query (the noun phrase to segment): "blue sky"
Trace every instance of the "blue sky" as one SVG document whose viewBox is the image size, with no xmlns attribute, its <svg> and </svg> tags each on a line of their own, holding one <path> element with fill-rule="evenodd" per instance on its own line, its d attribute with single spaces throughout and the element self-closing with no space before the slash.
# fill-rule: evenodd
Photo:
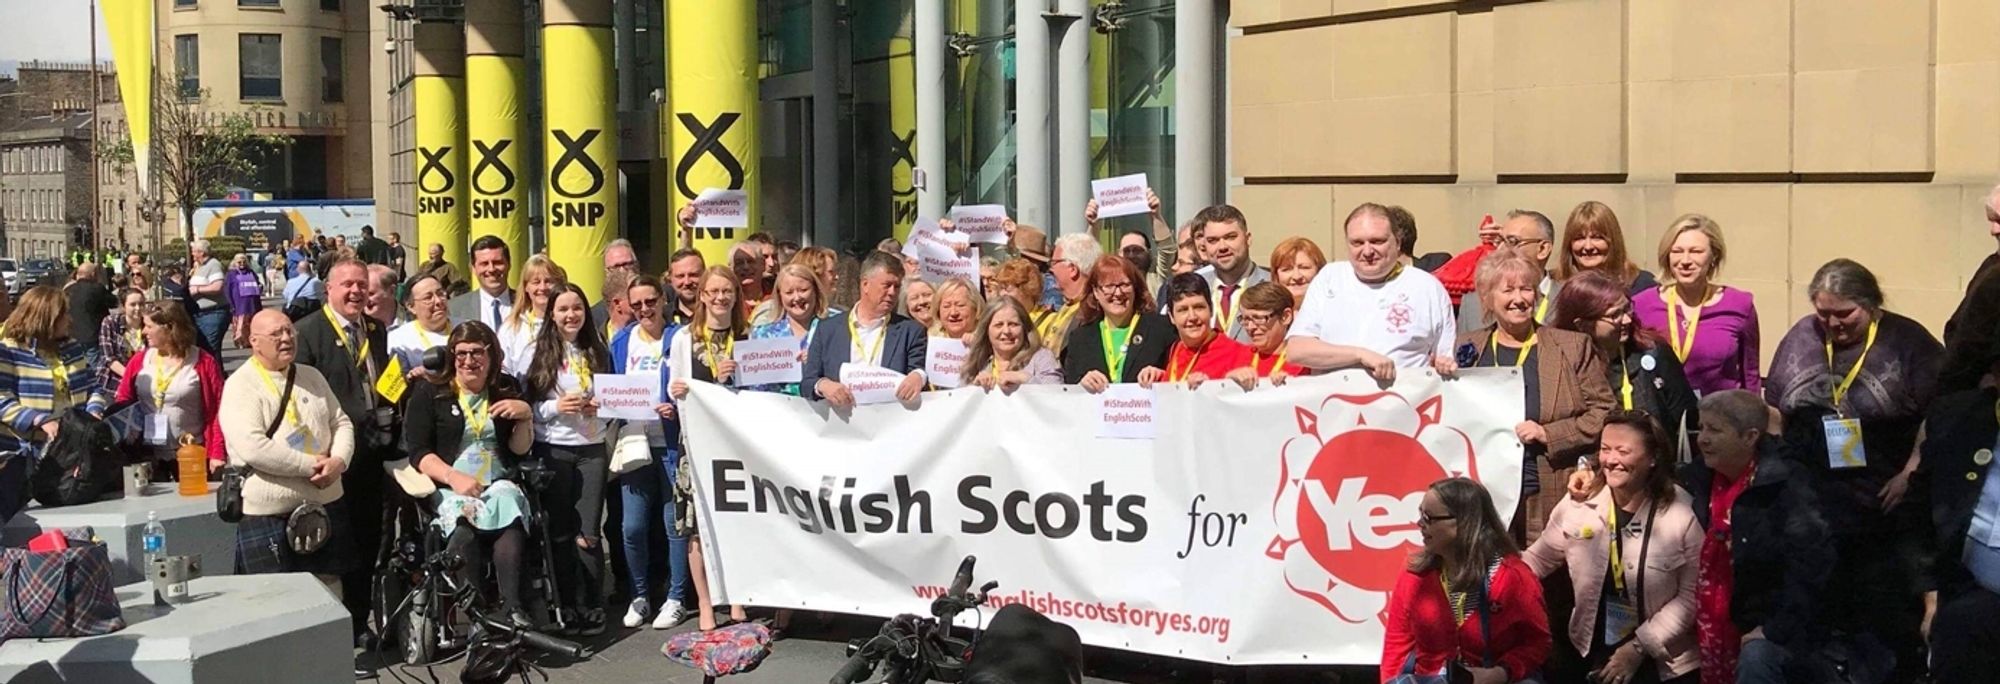
<svg viewBox="0 0 2000 684">
<path fill-rule="evenodd" d="M 86 0 L 0 0 L 0 62 L 39 60 L 87 62 L 90 55 L 90 3 Z M 99 58 L 104 61 L 111 61 L 109 45 L 100 25 Z"/>
</svg>

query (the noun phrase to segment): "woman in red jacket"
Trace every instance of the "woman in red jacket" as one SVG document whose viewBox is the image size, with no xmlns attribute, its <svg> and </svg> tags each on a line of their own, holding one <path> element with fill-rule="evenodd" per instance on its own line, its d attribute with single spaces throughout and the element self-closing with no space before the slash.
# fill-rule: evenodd
<svg viewBox="0 0 2000 684">
<path fill-rule="evenodd" d="M 129 359 L 113 404 L 135 401 L 142 428 L 139 443 L 147 461 L 155 463 L 154 478 L 163 481 L 177 479 L 177 468 L 172 466 L 181 434 L 196 435 L 205 447 L 211 473 L 228 461 L 218 415 L 224 379 L 218 359 L 195 344 L 195 329 L 184 307 L 172 301 L 150 303 L 142 316 L 146 346 Z"/>
<path fill-rule="evenodd" d="M 1424 543 L 1392 593 L 1385 617 L 1385 634 L 1381 673 L 1385 682 L 1407 672 L 1434 675 L 1461 667 L 1475 684 L 1501 684 L 1524 681 L 1538 672 L 1553 647 L 1538 578 L 1522 559 L 1483 485 L 1464 478 L 1449 478 L 1432 484 L 1423 498 L 1417 523 Z"/>
</svg>

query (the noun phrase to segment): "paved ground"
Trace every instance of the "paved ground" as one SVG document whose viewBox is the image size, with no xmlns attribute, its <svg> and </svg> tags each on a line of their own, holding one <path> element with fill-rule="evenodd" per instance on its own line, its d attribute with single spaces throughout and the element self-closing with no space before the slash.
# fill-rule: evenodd
<svg viewBox="0 0 2000 684">
<path fill-rule="evenodd" d="M 1223 682 L 1251 684 L 1311 684 L 1373 681 L 1373 668 L 1219 668 L 1200 663 L 1148 657 L 1123 652 L 1093 649 L 1086 653 L 1087 675 L 1084 682 L 1147 684 L 1178 682 Z M 551 682 L 663 682 L 673 684 L 702 684 L 702 674 L 663 658 L 659 649 L 669 635 L 694 628 L 692 619 L 673 630 L 615 630 L 585 642 L 592 652 L 587 660 L 573 662 L 552 658 L 541 659 Z M 847 640 L 872 634 L 882 621 L 858 616 L 838 616 L 825 623 L 803 616 L 794 621 L 794 633 L 776 644 L 771 654 L 757 671 L 720 679 L 725 684 L 816 684 L 827 681 L 845 660 L 844 647 Z M 395 665 L 396 653 L 362 656 L 364 666 L 374 668 L 379 682 L 402 684 L 457 682 L 457 663 L 430 668 Z"/>
</svg>

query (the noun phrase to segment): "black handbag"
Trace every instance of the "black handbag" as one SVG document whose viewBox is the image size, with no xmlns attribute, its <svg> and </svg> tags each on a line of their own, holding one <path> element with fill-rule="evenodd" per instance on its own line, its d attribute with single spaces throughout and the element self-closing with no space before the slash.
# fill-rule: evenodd
<svg viewBox="0 0 2000 684">
<path fill-rule="evenodd" d="M 217 515 L 224 522 L 234 524 L 243 519 L 243 487 L 246 475 L 242 467 L 228 466 L 221 469 L 219 482 L 215 496 Z M 288 366 L 285 383 L 279 401 L 279 409 L 265 432 L 266 439 L 274 437 L 284 418 L 284 407 L 289 404 L 295 383 L 295 369 Z"/>
</svg>

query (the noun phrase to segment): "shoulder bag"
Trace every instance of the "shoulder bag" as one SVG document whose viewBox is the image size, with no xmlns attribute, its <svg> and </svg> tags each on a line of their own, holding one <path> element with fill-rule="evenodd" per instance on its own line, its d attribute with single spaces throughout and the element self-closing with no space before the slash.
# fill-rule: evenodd
<svg viewBox="0 0 2000 684">
<path fill-rule="evenodd" d="M 243 495 L 242 490 L 246 476 L 243 468 L 235 466 L 226 466 L 221 471 L 221 479 L 216 491 L 216 505 L 218 517 L 225 522 L 233 524 L 240 522 L 243 516 Z M 295 383 L 295 368 L 288 368 L 285 383 L 278 402 L 279 408 L 265 432 L 266 440 L 274 437 L 284 418 L 284 408 L 290 401 Z"/>
</svg>

